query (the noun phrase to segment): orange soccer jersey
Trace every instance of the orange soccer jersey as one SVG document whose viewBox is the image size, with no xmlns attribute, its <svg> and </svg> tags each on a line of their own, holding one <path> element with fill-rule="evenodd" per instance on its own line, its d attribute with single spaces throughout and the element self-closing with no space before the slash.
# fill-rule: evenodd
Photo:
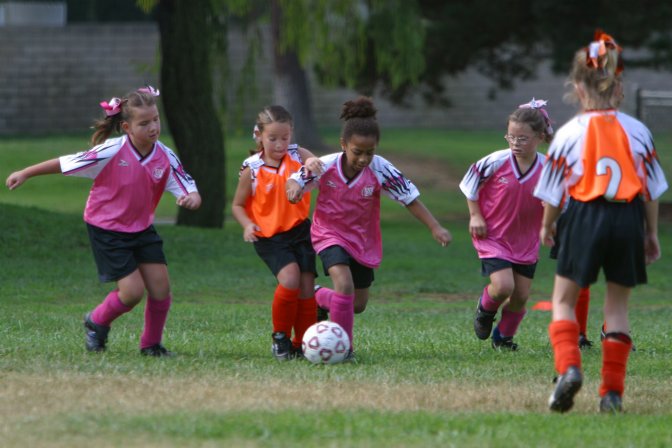
<svg viewBox="0 0 672 448">
<path fill-rule="evenodd" d="M 308 218 L 310 206 L 310 194 L 306 193 L 301 201 L 296 204 L 290 203 L 286 196 L 285 183 L 289 177 L 300 169 L 302 165 L 295 150 L 290 150 L 277 168 L 264 165 L 260 158 L 256 161 L 248 164 L 253 181 L 253 194 L 248 198 L 245 209 L 249 217 L 260 227 L 260 231 L 256 232 L 257 236 L 268 238 L 278 233 L 289 230 Z"/>
<path fill-rule="evenodd" d="M 581 202 L 588 202 L 601 197 L 611 201 L 631 201 L 640 194 L 644 200 L 656 200 L 667 190 L 668 185 L 655 149 L 652 135 L 643 123 L 628 115 L 615 110 L 586 111 L 576 116 L 558 130 L 551 143 L 540 179 L 535 188 L 534 196 L 555 207 L 560 207 L 567 194 Z"/>
<path fill-rule="evenodd" d="M 579 201 L 586 202 L 602 197 L 608 200 L 629 202 L 645 189 L 638 175 L 628 138 L 622 126 L 614 115 L 607 115 L 596 115 L 591 117 L 587 128 L 582 153 L 583 175 L 578 182 L 570 187 L 568 191 L 571 196 Z"/>
</svg>

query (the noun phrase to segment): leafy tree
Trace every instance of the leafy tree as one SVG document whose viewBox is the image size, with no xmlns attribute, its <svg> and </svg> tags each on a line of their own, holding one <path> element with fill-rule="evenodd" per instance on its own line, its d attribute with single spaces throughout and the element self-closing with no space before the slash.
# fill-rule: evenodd
<svg viewBox="0 0 672 448">
<path fill-rule="evenodd" d="M 573 52 L 589 41 L 596 28 L 602 28 L 614 36 L 621 45 L 650 50 L 626 62 L 630 65 L 672 69 L 672 3 L 652 0 L 634 2 L 627 0 L 537 0 L 533 2 L 522 0 L 410 0 L 395 2 L 371 0 L 360 3 L 365 12 L 351 20 L 345 20 L 332 52 L 317 52 L 315 61 L 317 74 L 325 83 L 351 87 L 369 95 L 376 90 L 398 103 L 403 103 L 411 93 L 420 92 L 429 103 L 450 104 L 443 92 L 448 77 L 472 67 L 493 80 L 498 88 L 509 88 L 515 80 L 523 80 L 533 76 L 540 62 L 551 59 L 553 70 L 560 73 L 567 72 Z"/>
<path fill-rule="evenodd" d="M 284 13 L 280 0 L 271 0 L 271 32 L 273 49 L 274 75 L 274 92 L 275 102 L 284 106 L 292 115 L 294 123 L 294 137 L 297 142 L 313 151 L 326 149 L 317 128 L 313 113 L 308 77 L 299 59 L 297 52 L 289 46 L 284 44 L 284 30 L 297 26 L 296 18 L 288 19 Z"/>
</svg>

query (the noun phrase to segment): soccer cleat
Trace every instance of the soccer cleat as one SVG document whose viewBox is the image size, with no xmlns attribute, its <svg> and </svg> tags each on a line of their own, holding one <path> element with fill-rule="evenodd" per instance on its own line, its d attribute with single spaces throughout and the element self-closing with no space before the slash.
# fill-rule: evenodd
<svg viewBox="0 0 672 448">
<path fill-rule="evenodd" d="M 585 334 L 580 334 L 579 336 L 578 345 L 580 349 L 588 348 L 592 348 L 593 344 L 592 341 L 588 340 Z"/>
<path fill-rule="evenodd" d="M 172 357 L 176 355 L 167 349 L 160 343 L 152 346 L 143 348 L 140 350 L 141 354 L 145 356 L 160 357 Z"/>
<path fill-rule="evenodd" d="M 286 361 L 292 358 L 292 345 L 291 341 L 284 332 L 273 332 L 272 335 L 272 353 L 275 358 L 279 361 Z"/>
<path fill-rule="evenodd" d="M 93 352 L 102 352 L 106 350 L 106 345 L 110 328 L 109 326 L 98 325 L 91 320 L 91 313 L 87 313 L 84 318 L 84 322 L 86 338 L 85 344 L 88 351 Z"/>
<path fill-rule="evenodd" d="M 329 320 L 329 311 L 323 308 L 318 305 L 317 308 L 317 322 L 325 321 Z"/>
<path fill-rule="evenodd" d="M 290 351 L 290 359 L 304 360 L 306 359 L 303 353 L 301 346 L 295 347 L 293 345 Z"/>
<path fill-rule="evenodd" d="M 474 320 L 474 330 L 477 337 L 482 340 L 485 340 L 489 338 L 492 331 L 492 327 L 495 320 L 496 311 L 492 312 L 484 310 L 480 304 L 480 299 L 478 304 Z"/>
<path fill-rule="evenodd" d="M 622 398 L 617 392 L 613 391 L 609 391 L 601 398 L 599 407 L 601 413 L 610 413 L 614 414 L 622 412 Z"/>
<path fill-rule="evenodd" d="M 548 401 L 550 410 L 553 411 L 563 413 L 569 411 L 574 405 L 573 399 L 576 394 L 581 388 L 583 379 L 581 372 L 577 366 L 570 366 L 565 373 L 557 378 L 555 388 Z"/>
<path fill-rule="evenodd" d="M 357 363 L 357 361 L 354 350 L 350 349 L 347 354 L 343 360 L 344 363 Z"/>
<path fill-rule="evenodd" d="M 505 337 L 500 334 L 498 327 L 496 327 L 492 333 L 492 345 L 493 349 L 500 350 L 518 351 L 518 344 L 513 342 L 513 336 Z"/>
</svg>

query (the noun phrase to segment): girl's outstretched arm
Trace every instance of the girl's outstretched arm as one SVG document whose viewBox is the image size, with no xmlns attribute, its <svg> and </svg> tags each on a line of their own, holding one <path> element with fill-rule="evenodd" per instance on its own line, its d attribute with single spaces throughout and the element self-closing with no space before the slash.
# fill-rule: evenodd
<svg viewBox="0 0 672 448">
<path fill-rule="evenodd" d="M 60 160 L 58 158 L 49 160 L 27 167 L 22 170 L 17 171 L 9 175 L 6 181 L 6 185 L 10 190 L 14 190 L 30 178 L 38 175 L 53 174 L 61 173 Z"/>
<path fill-rule="evenodd" d="M 406 206 L 410 213 L 427 226 L 431 232 L 435 240 L 445 247 L 452 242 L 452 236 L 450 232 L 440 225 L 440 224 L 426 207 L 419 199 L 416 199 Z"/>
</svg>

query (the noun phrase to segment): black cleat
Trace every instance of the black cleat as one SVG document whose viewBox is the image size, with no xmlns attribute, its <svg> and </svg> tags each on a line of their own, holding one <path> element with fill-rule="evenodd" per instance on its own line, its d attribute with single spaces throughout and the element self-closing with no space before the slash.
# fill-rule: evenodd
<svg viewBox="0 0 672 448">
<path fill-rule="evenodd" d="M 317 322 L 319 322 L 329 320 L 329 310 L 326 309 L 319 306 L 319 303 L 317 306 Z M 322 288 L 321 285 L 316 284 L 314 287 L 314 291 L 316 294 L 318 290 Z"/>
<path fill-rule="evenodd" d="M 293 345 L 290 351 L 290 359 L 302 360 L 306 359 L 303 353 L 301 346 L 295 347 Z"/>
<path fill-rule="evenodd" d="M 492 345 L 493 349 L 499 350 L 512 351 L 517 351 L 519 345 L 513 342 L 513 336 L 505 337 L 500 334 L 498 327 L 495 327 L 492 333 Z"/>
<path fill-rule="evenodd" d="M 172 357 L 176 355 L 167 349 L 160 343 L 149 347 L 143 348 L 140 350 L 141 354 L 145 356 L 160 357 Z"/>
<path fill-rule="evenodd" d="M 555 388 L 548 401 L 550 410 L 553 411 L 563 413 L 569 411 L 574 405 L 573 399 L 576 394 L 581 388 L 583 379 L 581 372 L 577 366 L 570 366 L 564 374 L 559 376 L 556 383 Z"/>
<path fill-rule="evenodd" d="M 580 334 L 579 336 L 578 345 L 580 349 L 588 348 L 592 348 L 593 344 L 592 341 L 588 340 L 585 334 Z"/>
<path fill-rule="evenodd" d="M 110 328 L 109 326 L 98 325 L 91 320 L 91 313 L 87 313 L 84 317 L 84 323 L 86 334 L 86 349 L 91 352 L 102 352 L 106 350 L 106 345 Z"/>
<path fill-rule="evenodd" d="M 317 322 L 325 321 L 329 320 L 329 311 L 323 308 L 318 305 L 317 308 Z"/>
<path fill-rule="evenodd" d="M 274 332 L 272 335 L 272 352 L 274 357 L 279 361 L 286 361 L 292 358 L 292 341 L 288 338 L 284 332 Z"/>
<path fill-rule="evenodd" d="M 601 398 L 599 408 L 601 413 L 609 413 L 616 414 L 622 412 L 622 398 L 617 392 L 613 391 L 609 391 Z"/>
<path fill-rule="evenodd" d="M 478 304 L 474 320 L 474 330 L 477 337 L 482 340 L 487 340 L 490 336 L 492 331 L 492 327 L 495 320 L 496 312 L 487 311 L 482 308 L 480 304 L 480 299 Z"/>
</svg>

